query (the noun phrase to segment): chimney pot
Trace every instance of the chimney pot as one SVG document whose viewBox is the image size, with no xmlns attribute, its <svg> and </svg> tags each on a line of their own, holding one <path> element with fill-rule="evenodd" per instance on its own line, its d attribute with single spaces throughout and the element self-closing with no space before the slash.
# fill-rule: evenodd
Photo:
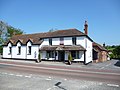
<svg viewBox="0 0 120 90">
<path fill-rule="evenodd" d="M 84 32 L 87 36 L 88 34 L 88 25 L 87 21 L 85 21 L 84 28 Z"/>
<path fill-rule="evenodd" d="M 103 47 L 105 47 L 105 43 L 103 43 Z"/>
</svg>

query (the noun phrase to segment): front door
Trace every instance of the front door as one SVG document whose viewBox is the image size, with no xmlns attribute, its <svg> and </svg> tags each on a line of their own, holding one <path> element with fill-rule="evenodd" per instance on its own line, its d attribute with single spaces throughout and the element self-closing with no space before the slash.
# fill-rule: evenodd
<svg viewBox="0 0 120 90">
<path fill-rule="evenodd" d="M 58 57 L 59 61 L 64 61 L 65 53 L 64 51 L 59 51 L 58 53 Z"/>
</svg>

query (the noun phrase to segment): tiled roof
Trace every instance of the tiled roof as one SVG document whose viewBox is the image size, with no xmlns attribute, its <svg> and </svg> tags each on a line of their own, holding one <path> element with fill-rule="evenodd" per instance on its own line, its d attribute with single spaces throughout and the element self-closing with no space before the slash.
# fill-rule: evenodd
<svg viewBox="0 0 120 90">
<path fill-rule="evenodd" d="M 20 35 L 16 35 L 10 38 L 9 41 L 8 41 L 3 45 L 7 45 L 8 43 L 9 42 L 10 42 L 14 45 L 16 45 L 19 40 L 22 44 L 26 44 L 29 40 L 34 44 L 41 44 L 42 42 L 42 40 L 40 40 L 40 37 L 44 35 L 46 33 L 39 33 L 37 34 L 30 34 Z"/>
<path fill-rule="evenodd" d="M 42 39 L 40 38 L 44 38 L 57 37 L 61 37 L 65 36 L 63 37 L 68 36 L 84 36 L 85 35 L 86 36 L 84 33 L 76 29 L 69 29 L 65 30 L 59 30 L 51 32 L 42 33 L 30 34 L 16 35 L 9 39 L 4 45 L 5 45 L 9 44 L 7 43 L 10 42 L 14 45 L 17 45 L 15 44 L 19 41 L 18 40 L 23 44 L 26 44 L 29 40 L 34 44 L 41 44 L 42 43 Z"/>
<path fill-rule="evenodd" d="M 72 50 L 70 51 L 74 50 L 78 50 L 82 51 L 87 50 L 85 48 L 80 45 L 55 45 L 49 46 L 51 45 L 47 46 L 42 46 L 40 50 L 45 51 L 51 51 L 49 50 L 54 51 L 52 50 L 57 51 L 62 51 L 60 50 L 64 51 L 67 51 Z"/>
<path fill-rule="evenodd" d="M 84 33 L 76 29 L 68 29 L 66 30 L 59 30 L 51 32 L 46 33 L 46 36 L 44 37 L 56 37 L 69 36 L 73 36 L 82 35 L 86 35 Z"/>
<path fill-rule="evenodd" d="M 102 46 L 99 44 L 95 42 L 93 42 L 93 48 L 96 47 L 100 48 L 99 49 L 103 51 L 107 51 L 107 49 L 106 49 Z"/>
</svg>

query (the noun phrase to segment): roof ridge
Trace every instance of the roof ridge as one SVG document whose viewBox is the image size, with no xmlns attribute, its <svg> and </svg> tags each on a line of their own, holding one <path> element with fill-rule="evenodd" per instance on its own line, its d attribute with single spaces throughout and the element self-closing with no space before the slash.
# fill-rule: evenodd
<svg viewBox="0 0 120 90">
<path fill-rule="evenodd" d="M 47 32 L 39 32 L 41 33 L 37 32 L 39 33 L 34 33 L 26 34 L 14 35 L 15 36 L 20 36 L 29 35 L 42 34 L 52 33 L 52 32 L 63 31 L 72 30 L 76 30 L 84 34 L 84 33 L 75 28 L 70 28 L 68 29 L 63 29 L 57 30 L 50 32 L 49 31 Z"/>
</svg>

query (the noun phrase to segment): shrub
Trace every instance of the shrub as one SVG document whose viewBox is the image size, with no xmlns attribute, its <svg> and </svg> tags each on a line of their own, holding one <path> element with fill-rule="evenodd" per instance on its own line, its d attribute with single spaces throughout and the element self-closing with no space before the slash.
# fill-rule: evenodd
<svg viewBox="0 0 120 90">
<path fill-rule="evenodd" d="M 69 53 L 68 58 L 69 61 L 72 61 L 72 57 L 71 53 Z"/>
<path fill-rule="evenodd" d="M 3 52 L 3 46 L 1 44 L 0 49 L 0 54 L 4 53 Z"/>
<path fill-rule="evenodd" d="M 41 62 L 41 53 L 39 51 L 38 58 L 39 62 Z"/>
</svg>

